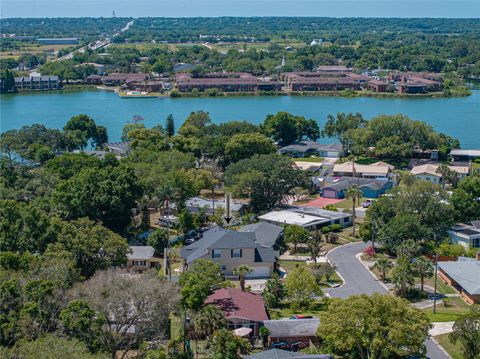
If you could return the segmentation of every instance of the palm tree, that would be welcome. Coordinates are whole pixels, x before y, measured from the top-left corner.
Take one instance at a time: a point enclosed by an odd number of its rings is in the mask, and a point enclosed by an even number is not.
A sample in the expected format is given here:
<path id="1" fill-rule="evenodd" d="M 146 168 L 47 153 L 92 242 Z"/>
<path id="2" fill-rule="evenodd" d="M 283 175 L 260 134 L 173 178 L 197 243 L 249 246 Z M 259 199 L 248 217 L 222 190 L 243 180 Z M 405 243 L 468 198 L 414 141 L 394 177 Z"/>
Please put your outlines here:
<path id="1" fill-rule="evenodd" d="M 164 184 L 159 190 L 157 194 L 158 200 L 160 204 L 160 208 L 162 213 L 162 216 L 170 214 L 169 213 L 169 207 L 174 194 L 173 195 L 173 190 L 168 184 Z"/>
<path id="2" fill-rule="evenodd" d="M 207 305 L 200 310 L 196 316 L 194 320 L 195 329 L 195 333 L 201 336 L 209 338 L 215 331 L 225 327 L 226 323 L 226 320 L 222 311 L 213 305 Z"/>
<path id="3" fill-rule="evenodd" d="M 455 187 L 458 182 L 458 177 L 456 173 L 452 170 L 451 170 L 449 166 L 445 164 L 441 164 L 437 169 L 436 172 L 442 176 L 442 186 L 444 190 L 445 188 L 446 183 L 448 183 Z"/>
<path id="4" fill-rule="evenodd" d="M 381 258 L 374 264 L 373 268 L 378 269 L 380 272 L 381 280 L 384 281 L 385 281 L 387 274 L 388 270 L 392 268 L 393 268 L 393 263 L 389 260 L 386 258 Z"/>
<path id="5" fill-rule="evenodd" d="M 351 187 L 346 190 L 345 197 L 348 199 L 352 199 L 352 236 L 355 237 L 356 211 L 355 212 L 356 204 L 357 200 L 362 196 L 362 193 L 358 185 L 352 185 Z"/>
<path id="6" fill-rule="evenodd" d="M 394 269 L 392 275 L 392 281 L 400 295 L 400 296 L 405 297 L 408 288 L 414 284 L 414 278 L 408 260 L 402 258 L 398 260 L 397 264 Z"/>
<path id="7" fill-rule="evenodd" d="M 424 287 L 424 278 L 429 277 L 433 275 L 434 269 L 432 263 L 426 257 L 422 256 L 418 258 L 417 258 L 414 263 L 414 271 L 416 276 L 420 278 L 421 284 L 421 290 L 423 293 Z"/>
<path id="8" fill-rule="evenodd" d="M 311 238 L 307 241 L 307 245 L 309 249 L 312 258 L 316 267 L 317 264 L 317 259 L 319 256 L 324 245 L 322 238 L 323 237 L 321 232 L 320 231 L 316 231 Z"/>
<path id="9" fill-rule="evenodd" d="M 338 241 L 339 237 L 339 235 L 337 233 L 333 232 L 328 232 L 330 233 L 326 234 L 326 242 L 329 243 L 334 244 Z"/>
<path id="10" fill-rule="evenodd" d="M 233 270 L 233 274 L 239 276 L 241 290 L 244 291 L 245 291 L 245 277 L 252 272 L 252 270 L 249 266 L 245 265 L 238 265 L 240 266 L 234 268 Z"/>

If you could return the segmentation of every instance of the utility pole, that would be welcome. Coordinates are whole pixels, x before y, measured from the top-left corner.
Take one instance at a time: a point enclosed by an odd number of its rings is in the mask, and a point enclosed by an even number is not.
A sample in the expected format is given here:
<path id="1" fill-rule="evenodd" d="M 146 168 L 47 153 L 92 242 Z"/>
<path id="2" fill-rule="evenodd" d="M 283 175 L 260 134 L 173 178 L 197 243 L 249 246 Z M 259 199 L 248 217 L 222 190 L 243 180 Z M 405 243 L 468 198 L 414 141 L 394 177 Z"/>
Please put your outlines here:
<path id="1" fill-rule="evenodd" d="M 227 225 L 229 225 L 232 218 L 231 213 L 230 206 L 231 198 L 231 194 L 227 192 L 226 194 L 225 192 L 225 213 L 223 218 Z"/>
<path id="2" fill-rule="evenodd" d="M 437 282 L 438 264 L 438 255 L 439 254 L 435 253 L 435 272 L 434 277 L 435 275 L 434 282 L 434 300 L 433 309 L 433 313 L 436 314 L 436 310 L 437 292 Z"/>

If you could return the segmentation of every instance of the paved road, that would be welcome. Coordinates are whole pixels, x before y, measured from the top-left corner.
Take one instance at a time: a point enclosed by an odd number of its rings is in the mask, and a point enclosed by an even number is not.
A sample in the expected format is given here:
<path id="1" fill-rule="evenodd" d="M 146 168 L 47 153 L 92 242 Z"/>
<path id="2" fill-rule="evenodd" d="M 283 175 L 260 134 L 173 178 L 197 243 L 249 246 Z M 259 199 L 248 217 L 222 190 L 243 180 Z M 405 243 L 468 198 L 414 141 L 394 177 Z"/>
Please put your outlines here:
<path id="1" fill-rule="evenodd" d="M 344 278 L 344 285 L 338 288 L 333 288 L 325 291 L 333 297 L 344 298 L 357 294 L 366 294 L 370 295 L 376 292 L 385 294 L 387 291 L 369 272 L 358 260 L 355 255 L 363 251 L 369 244 L 360 242 L 339 247 L 327 253 L 327 258 L 336 266 L 337 272 Z M 430 339 L 425 342 L 427 350 L 427 357 L 433 359 L 449 359 L 449 357 Z"/>

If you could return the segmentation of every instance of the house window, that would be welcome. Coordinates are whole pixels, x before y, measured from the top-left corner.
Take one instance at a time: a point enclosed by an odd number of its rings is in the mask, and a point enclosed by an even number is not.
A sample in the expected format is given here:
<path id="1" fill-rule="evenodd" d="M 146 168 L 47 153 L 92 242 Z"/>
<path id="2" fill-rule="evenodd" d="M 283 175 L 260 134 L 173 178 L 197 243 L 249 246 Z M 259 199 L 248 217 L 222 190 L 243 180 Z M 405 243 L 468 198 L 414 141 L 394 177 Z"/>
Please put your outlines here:
<path id="1" fill-rule="evenodd" d="M 134 263 L 133 261 L 134 266 L 146 266 L 146 261 L 142 260 L 134 260 Z"/>
<path id="2" fill-rule="evenodd" d="M 346 216 L 343 220 L 345 224 L 346 223 L 349 222 L 349 218 L 347 217 Z"/>
<path id="3" fill-rule="evenodd" d="M 222 271 L 226 271 L 227 268 L 226 265 L 222 265 L 221 268 Z"/>
<path id="4" fill-rule="evenodd" d="M 333 222 L 336 224 L 340 224 L 340 220 L 338 219 Z"/>
<path id="5" fill-rule="evenodd" d="M 220 258 L 221 256 L 221 250 L 217 249 L 213 249 L 212 252 L 212 258 Z"/>
<path id="6" fill-rule="evenodd" d="M 231 252 L 231 257 L 234 258 L 241 258 L 242 256 L 242 249 L 232 249 Z"/>

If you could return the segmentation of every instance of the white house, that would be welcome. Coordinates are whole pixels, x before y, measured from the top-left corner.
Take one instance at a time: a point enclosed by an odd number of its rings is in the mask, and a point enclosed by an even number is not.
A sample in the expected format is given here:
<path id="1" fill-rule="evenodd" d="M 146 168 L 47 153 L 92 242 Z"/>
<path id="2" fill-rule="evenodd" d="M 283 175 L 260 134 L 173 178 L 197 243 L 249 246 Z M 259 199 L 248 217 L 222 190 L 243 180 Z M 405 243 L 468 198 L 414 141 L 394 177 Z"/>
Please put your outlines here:
<path id="1" fill-rule="evenodd" d="M 452 242 L 463 246 L 466 248 L 480 248 L 480 220 L 478 220 L 465 223 L 457 224 L 450 230 L 448 232 Z"/>

